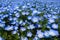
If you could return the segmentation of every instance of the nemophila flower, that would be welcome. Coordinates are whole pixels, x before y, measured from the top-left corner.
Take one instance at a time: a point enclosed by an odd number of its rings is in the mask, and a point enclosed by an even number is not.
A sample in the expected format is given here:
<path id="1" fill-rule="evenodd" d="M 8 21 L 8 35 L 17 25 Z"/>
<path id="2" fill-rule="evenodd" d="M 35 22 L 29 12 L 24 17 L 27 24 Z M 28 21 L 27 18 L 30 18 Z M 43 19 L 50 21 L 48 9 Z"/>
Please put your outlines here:
<path id="1" fill-rule="evenodd" d="M 24 40 L 28 40 L 28 38 L 26 36 Z"/>
<path id="2" fill-rule="evenodd" d="M 9 11 L 8 7 L 6 10 Z"/>
<path id="3" fill-rule="evenodd" d="M 11 21 L 14 19 L 10 16 L 8 19 Z"/>
<path id="4" fill-rule="evenodd" d="M 9 12 L 10 13 L 8 13 L 10 17 L 13 13 Z"/>
<path id="5" fill-rule="evenodd" d="M 16 30 L 18 29 L 18 26 L 13 26 L 15 31 Z"/>
<path id="6" fill-rule="evenodd" d="M 38 28 L 41 28 L 42 27 L 39 23 L 38 26 Z"/>
<path id="7" fill-rule="evenodd" d="M 25 4 L 24 6 L 22 6 L 23 9 L 27 7 Z"/>
<path id="8" fill-rule="evenodd" d="M 45 19 L 42 17 L 38 17 L 39 20 L 43 21 Z"/>
<path id="9" fill-rule="evenodd" d="M 36 36 L 32 39 L 34 40 L 38 40 L 40 39 Z"/>
<path id="10" fill-rule="evenodd" d="M 31 24 L 26 28 L 29 29 L 34 29 L 36 27 L 32 24 Z"/>
<path id="11" fill-rule="evenodd" d="M 18 11 L 14 11 L 15 15 L 17 12 Z"/>
<path id="12" fill-rule="evenodd" d="M 19 13 L 15 13 L 16 18 L 17 17 L 20 17 L 20 14 Z"/>
<path id="13" fill-rule="evenodd" d="M 37 14 L 39 15 L 41 12 L 42 11 L 38 11 Z"/>
<path id="14" fill-rule="evenodd" d="M 51 29 L 49 31 L 49 35 L 52 36 L 58 36 L 59 35 L 58 31 Z"/>
<path id="15" fill-rule="evenodd" d="M 32 37 L 32 33 L 31 32 L 27 32 L 27 37 Z"/>
<path id="16" fill-rule="evenodd" d="M 53 14 L 57 14 L 57 12 L 53 11 L 52 12 Z"/>
<path id="17" fill-rule="evenodd" d="M 4 16 L 2 15 L 4 14 L 0 14 L 0 17 Z"/>
<path id="18" fill-rule="evenodd" d="M 26 31 L 26 28 L 25 27 L 21 27 L 20 30 L 22 31 Z"/>
<path id="19" fill-rule="evenodd" d="M 0 27 L 4 28 L 5 24 L 4 23 L 0 23 Z"/>
<path id="20" fill-rule="evenodd" d="M 0 13 L 2 12 L 1 10 Z"/>
<path id="21" fill-rule="evenodd" d="M 2 16 L 7 17 L 8 17 L 8 14 L 6 14 Z"/>
<path id="22" fill-rule="evenodd" d="M 38 13 L 38 11 L 37 10 L 33 10 L 32 15 L 34 15 Z"/>
<path id="23" fill-rule="evenodd" d="M 13 33 L 11 34 L 16 34 L 18 32 L 15 30 L 11 32 Z"/>
<path id="24" fill-rule="evenodd" d="M 49 18 L 48 22 L 50 23 L 54 23 L 56 21 L 52 18 Z"/>
<path id="25" fill-rule="evenodd" d="M 29 12 L 22 12 L 22 15 L 29 15 Z"/>
<path id="26" fill-rule="evenodd" d="M 1 20 L 0 19 L 0 23 L 6 24 L 5 23 L 5 21 Z"/>
<path id="27" fill-rule="evenodd" d="M 27 22 L 23 22 L 22 25 L 25 25 L 26 23 Z"/>
<path id="28" fill-rule="evenodd" d="M 47 38 L 50 36 L 49 31 L 44 31 L 44 36 Z"/>
<path id="29" fill-rule="evenodd" d="M 7 10 L 8 11 L 12 13 L 14 12 L 14 9 L 12 7 L 8 7 Z"/>
<path id="30" fill-rule="evenodd" d="M 52 17 L 53 19 L 57 19 L 59 17 L 57 15 L 53 15 Z"/>
<path id="31" fill-rule="evenodd" d="M 7 8 L 9 7 L 4 7 L 5 10 L 9 9 Z"/>
<path id="32" fill-rule="evenodd" d="M 17 11 L 21 12 L 22 10 L 21 9 L 17 9 Z"/>
<path id="33" fill-rule="evenodd" d="M 28 6 L 30 6 L 30 3 L 27 3 Z"/>
<path id="34" fill-rule="evenodd" d="M 3 15 L 2 19 L 5 19 L 3 18 L 8 17 L 7 13 L 6 15 Z"/>
<path id="35" fill-rule="evenodd" d="M 13 9 L 15 10 L 19 9 L 19 6 L 17 6 Z"/>
<path id="36" fill-rule="evenodd" d="M 54 29 L 58 29 L 58 24 L 52 24 L 52 28 Z"/>
<path id="37" fill-rule="evenodd" d="M 22 35 L 20 40 L 28 40 L 28 38 L 26 37 L 22 37 Z"/>
<path id="38" fill-rule="evenodd" d="M 32 22 L 38 22 L 39 20 L 39 18 L 37 17 L 32 17 L 31 21 L 32 19 Z"/>
<path id="39" fill-rule="evenodd" d="M 46 27 L 50 29 L 52 27 L 48 25 Z"/>
<path id="40" fill-rule="evenodd" d="M 23 22 L 23 20 L 21 20 L 20 19 L 19 24 L 22 24 Z"/>
<path id="41" fill-rule="evenodd" d="M 16 17 L 14 17 L 13 20 L 15 21 L 19 18 Z"/>
<path id="42" fill-rule="evenodd" d="M 27 12 L 26 11 L 26 15 L 29 15 L 31 13 Z"/>
<path id="43" fill-rule="evenodd" d="M 17 22 L 16 21 L 12 21 L 11 24 L 16 24 Z"/>
<path id="44" fill-rule="evenodd" d="M 3 19 L 4 18 L 2 13 L 1 15 L 0 13 L 0 19 Z"/>
<path id="45" fill-rule="evenodd" d="M 33 10 L 32 15 L 34 15 L 38 14 L 39 16 L 40 13 L 42 13 L 37 10 Z"/>
<path id="46" fill-rule="evenodd" d="M 1 19 L 4 19 L 4 17 L 1 17 Z"/>
<path id="47" fill-rule="evenodd" d="M 9 26 L 9 25 L 4 28 L 4 29 L 8 31 L 13 30 L 13 26 Z"/>
<path id="48" fill-rule="evenodd" d="M 43 38 L 44 36 L 43 32 L 41 30 L 37 30 L 37 33 L 36 33 L 39 38 Z"/>
<path id="49" fill-rule="evenodd" d="M 1 37 L 0 35 L 0 40 L 5 40 Z"/>
<path id="50" fill-rule="evenodd" d="M 27 17 L 29 21 L 30 20 L 32 19 L 32 16 L 29 16 Z"/>
<path id="51" fill-rule="evenodd" d="M 10 8 L 12 6 L 8 5 L 7 8 Z"/>
<path id="52" fill-rule="evenodd" d="M 48 18 L 48 16 L 46 15 L 43 16 L 46 18 Z"/>
<path id="53" fill-rule="evenodd" d="M 1 6 L 0 11 L 4 12 L 5 11 L 3 6 L 2 8 Z"/>
<path id="54" fill-rule="evenodd" d="M 32 9 L 32 11 L 36 9 L 32 8 L 30 8 L 31 11 Z"/>
<path id="55" fill-rule="evenodd" d="M 22 15 L 26 15 L 26 12 L 22 12 Z"/>
<path id="56" fill-rule="evenodd" d="M 50 14 L 46 15 L 50 18 L 52 15 Z"/>

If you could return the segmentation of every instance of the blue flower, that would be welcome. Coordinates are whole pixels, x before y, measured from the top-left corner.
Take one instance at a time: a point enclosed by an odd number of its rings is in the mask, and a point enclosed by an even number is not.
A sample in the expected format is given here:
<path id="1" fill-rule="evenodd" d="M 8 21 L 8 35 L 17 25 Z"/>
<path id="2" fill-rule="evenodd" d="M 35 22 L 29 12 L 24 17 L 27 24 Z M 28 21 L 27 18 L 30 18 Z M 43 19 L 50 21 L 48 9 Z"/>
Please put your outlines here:
<path id="1" fill-rule="evenodd" d="M 39 21 L 39 18 L 37 17 L 32 17 L 31 21 L 32 19 L 32 23 L 33 21 L 34 23 Z"/>
<path id="2" fill-rule="evenodd" d="M 58 24 L 52 24 L 52 28 L 54 29 L 58 29 Z"/>
<path id="3" fill-rule="evenodd" d="M 31 32 L 27 32 L 27 37 L 32 37 L 32 33 Z"/>
<path id="4" fill-rule="evenodd" d="M 18 32 L 16 31 L 12 31 L 12 34 L 16 34 Z"/>
<path id="5" fill-rule="evenodd" d="M 38 28 L 41 28 L 42 27 L 39 23 L 38 26 Z"/>
<path id="6" fill-rule="evenodd" d="M 44 38 L 44 36 L 43 32 L 40 31 L 42 30 L 37 30 L 37 33 L 36 33 L 39 38 Z"/>
<path id="7" fill-rule="evenodd" d="M 6 11 L 5 10 L 4 7 L 1 7 L 0 10 L 2 12 Z"/>
<path id="8" fill-rule="evenodd" d="M 22 6 L 23 9 L 27 7 L 25 4 L 24 6 Z"/>
<path id="9" fill-rule="evenodd" d="M 5 40 L 1 37 L 0 35 L 0 40 Z"/>
<path id="10" fill-rule="evenodd" d="M 11 24 L 16 24 L 17 22 L 16 21 L 12 21 Z"/>
<path id="11" fill-rule="evenodd" d="M 20 17 L 20 14 L 19 13 L 15 13 L 16 18 L 17 17 Z"/>
<path id="12" fill-rule="evenodd" d="M 22 15 L 29 15 L 29 12 L 22 12 Z"/>
<path id="13" fill-rule="evenodd" d="M 31 20 L 32 18 L 32 16 L 28 16 L 28 20 Z"/>
<path id="14" fill-rule="evenodd" d="M 49 35 L 52 36 L 58 36 L 59 35 L 58 31 L 51 29 L 49 31 Z"/>
<path id="15" fill-rule="evenodd" d="M 49 37 L 50 35 L 49 36 L 49 31 L 44 31 L 44 35 L 45 37 Z"/>
<path id="16" fill-rule="evenodd" d="M 14 17 L 13 20 L 16 21 L 17 19 L 17 17 Z"/>
<path id="17" fill-rule="evenodd" d="M 5 24 L 5 21 L 0 20 L 0 23 Z"/>
<path id="18" fill-rule="evenodd" d="M 26 28 L 29 29 L 34 29 L 36 27 L 32 24 L 31 24 Z"/>
<path id="19" fill-rule="evenodd" d="M 53 15 L 52 18 L 54 19 L 58 19 L 58 16 L 57 15 Z"/>
<path id="20" fill-rule="evenodd" d="M 4 28 L 4 29 L 8 31 L 13 30 L 13 26 L 9 26 L 9 25 Z"/>
<path id="21" fill-rule="evenodd" d="M 22 35 L 20 40 L 28 40 L 28 38 L 26 37 L 22 37 Z"/>
<path id="22" fill-rule="evenodd" d="M 17 12 L 18 11 L 14 11 L 15 15 Z"/>
<path id="23" fill-rule="evenodd" d="M 15 10 L 19 9 L 19 6 L 15 5 L 17 6 L 13 9 Z"/>
<path id="24" fill-rule="evenodd" d="M 36 36 L 32 39 L 34 40 L 38 40 L 40 39 Z"/>
<path id="25" fill-rule="evenodd" d="M 33 10 L 32 16 L 33 15 L 35 15 L 39 12 L 37 10 Z"/>
<path id="26" fill-rule="evenodd" d="M 53 11 L 52 12 L 53 14 L 57 14 L 57 12 Z"/>
<path id="27" fill-rule="evenodd" d="M 54 23 L 56 21 L 52 18 L 49 18 L 48 22 L 50 23 Z"/>
<path id="28" fill-rule="evenodd" d="M 14 19 L 10 16 L 8 19 L 11 21 Z"/>
<path id="29" fill-rule="evenodd" d="M 23 22 L 23 20 L 21 20 L 20 19 L 19 24 L 22 24 Z"/>
<path id="30" fill-rule="evenodd" d="M 26 28 L 25 27 L 21 27 L 20 30 L 22 31 L 26 31 Z"/>
<path id="31" fill-rule="evenodd" d="M 51 28 L 48 24 L 46 27 L 50 29 Z"/>
<path id="32" fill-rule="evenodd" d="M 4 23 L 0 23 L 0 27 L 4 28 L 5 24 Z"/>
<path id="33" fill-rule="evenodd" d="M 25 25 L 27 23 L 25 22 L 24 22 L 20 25 Z"/>
<path id="34" fill-rule="evenodd" d="M 4 14 L 6 15 L 3 15 L 2 19 L 5 19 L 3 18 L 8 17 L 8 14 Z"/>
<path id="35" fill-rule="evenodd" d="M 50 14 L 46 15 L 50 18 L 52 15 Z"/>
<path id="36" fill-rule="evenodd" d="M 18 26 L 13 26 L 15 31 L 16 30 L 18 29 Z"/>

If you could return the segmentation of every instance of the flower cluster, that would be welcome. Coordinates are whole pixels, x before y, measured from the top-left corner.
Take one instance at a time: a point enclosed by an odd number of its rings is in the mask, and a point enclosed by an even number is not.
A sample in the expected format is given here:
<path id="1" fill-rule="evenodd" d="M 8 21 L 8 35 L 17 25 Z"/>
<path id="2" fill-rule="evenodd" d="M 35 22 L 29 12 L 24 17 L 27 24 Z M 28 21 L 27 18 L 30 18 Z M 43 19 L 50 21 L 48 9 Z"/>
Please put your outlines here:
<path id="1" fill-rule="evenodd" d="M 18 34 L 20 40 L 30 40 L 28 39 L 33 40 L 39 40 L 41 38 L 48 38 L 54 36 L 58 36 L 59 34 L 58 30 L 59 24 L 58 26 L 59 22 L 59 11 L 60 11 L 59 7 L 52 5 L 54 4 L 51 4 L 47 3 L 49 4 L 43 3 L 41 3 L 37 1 L 32 2 L 34 1 L 30 2 L 25 2 L 27 3 L 23 2 L 26 3 L 21 5 L 15 4 L 17 5 L 12 4 L 8 4 L 10 5 L 0 7 L 0 28 L 2 28 L 6 31 L 9 32 L 14 35 L 14 34 Z M 1 36 L 0 39 L 2 40 Z M 15 6 L 12 6 L 13 5 Z M 6 39 L 6 38 L 5 37 L 5 39 Z M 30 39 L 31 38 L 33 39 Z"/>

